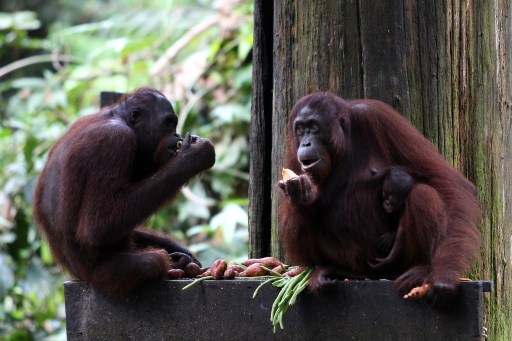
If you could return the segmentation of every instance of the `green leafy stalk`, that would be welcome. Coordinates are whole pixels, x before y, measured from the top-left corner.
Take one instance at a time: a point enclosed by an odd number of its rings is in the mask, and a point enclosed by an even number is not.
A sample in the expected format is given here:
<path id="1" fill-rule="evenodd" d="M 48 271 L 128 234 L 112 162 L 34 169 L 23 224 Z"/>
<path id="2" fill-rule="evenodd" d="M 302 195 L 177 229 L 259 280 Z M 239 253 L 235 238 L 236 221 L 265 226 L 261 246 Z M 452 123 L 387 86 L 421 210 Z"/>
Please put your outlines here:
<path id="1" fill-rule="evenodd" d="M 195 285 L 201 282 L 206 280 L 210 280 L 213 279 L 213 276 L 206 276 L 195 280 L 189 284 L 182 288 L 182 291 L 186 290 Z"/>
<path id="2" fill-rule="evenodd" d="M 265 270 L 270 274 L 276 276 L 281 276 L 281 274 L 275 271 L 274 270 L 264 266 L 261 266 L 259 267 Z"/>
<path id="3" fill-rule="evenodd" d="M 310 278 L 309 273 L 310 275 L 311 270 L 307 270 L 310 272 L 304 275 L 302 279 L 298 284 L 294 290 L 289 302 L 289 305 L 293 305 L 295 302 L 299 294 L 307 287 L 309 278 Z"/>
<path id="4" fill-rule="evenodd" d="M 269 283 L 273 283 L 280 280 L 280 278 L 278 277 L 273 277 L 269 279 L 262 283 L 258 286 L 253 294 L 253 299 L 255 298 L 258 293 L 260 289 L 261 288 L 265 285 Z"/>
<path id="5" fill-rule="evenodd" d="M 294 277 L 277 277 L 271 278 L 258 286 L 253 295 L 254 299 L 261 288 L 262 287 L 269 283 L 276 287 L 281 288 L 277 296 L 272 305 L 270 318 L 274 327 L 274 332 L 276 332 L 278 326 L 282 329 L 284 329 L 283 318 L 289 307 L 295 303 L 299 294 L 306 289 L 309 280 L 313 269 L 311 268 L 307 268 L 301 273 Z"/>

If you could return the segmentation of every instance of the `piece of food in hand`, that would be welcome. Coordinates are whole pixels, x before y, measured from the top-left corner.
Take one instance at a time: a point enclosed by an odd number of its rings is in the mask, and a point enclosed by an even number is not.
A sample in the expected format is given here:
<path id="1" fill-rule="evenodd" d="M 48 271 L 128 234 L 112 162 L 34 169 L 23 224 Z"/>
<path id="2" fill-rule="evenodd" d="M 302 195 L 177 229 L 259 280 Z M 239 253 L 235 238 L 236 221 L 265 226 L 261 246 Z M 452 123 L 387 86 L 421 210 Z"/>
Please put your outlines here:
<path id="1" fill-rule="evenodd" d="M 302 273 L 305 269 L 302 267 L 298 267 L 300 266 L 296 267 L 295 267 L 286 272 L 282 274 L 282 276 L 293 277 L 294 277 Z"/>
<path id="2" fill-rule="evenodd" d="M 405 299 L 414 300 L 418 300 L 423 298 L 426 297 L 429 292 L 430 288 L 430 285 L 428 283 L 421 286 L 416 287 L 410 290 L 403 298 Z"/>
<path id="3" fill-rule="evenodd" d="M 225 260 L 221 259 L 217 259 L 219 260 L 214 261 L 210 268 L 211 274 L 214 280 L 218 280 L 222 278 L 227 268 L 227 264 Z"/>
<path id="4" fill-rule="evenodd" d="M 185 277 L 185 271 L 181 269 L 170 269 L 169 271 L 168 269 L 167 275 L 169 279 L 179 279 Z"/>
<path id="5" fill-rule="evenodd" d="M 184 271 L 187 278 L 194 278 L 200 275 L 203 271 L 196 263 L 190 263 L 185 266 Z"/>
<path id="6" fill-rule="evenodd" d="M 262 276 L 267 274 L 267 271 L 264 269 L 260 267 L 264 265 L 261 263 L 255 263 L 248 266 L 246 270 L 239 274 L 239 276 L 244 277 L 253 277 Z"/>
<path id="7" fill-rule="evenodd" d="M 282 173 L 281 171 L 282 179 L 285 181 L 290 180 L 290 179 L 298 177 L 298 175 L 294 172 L 291 170 L 286 168 L 282 168 Z"/>
<path id="8" fill-rule="evenodd" d="M 282 264 L 282 262 L 273 257 L 263 257 L 265 258 L 261 258 L 249 259 L 243 262 L 243 265 L 247 266 L 251 266 L 253 264 L 259 263 L 264 266 L 271 269 Z"/>

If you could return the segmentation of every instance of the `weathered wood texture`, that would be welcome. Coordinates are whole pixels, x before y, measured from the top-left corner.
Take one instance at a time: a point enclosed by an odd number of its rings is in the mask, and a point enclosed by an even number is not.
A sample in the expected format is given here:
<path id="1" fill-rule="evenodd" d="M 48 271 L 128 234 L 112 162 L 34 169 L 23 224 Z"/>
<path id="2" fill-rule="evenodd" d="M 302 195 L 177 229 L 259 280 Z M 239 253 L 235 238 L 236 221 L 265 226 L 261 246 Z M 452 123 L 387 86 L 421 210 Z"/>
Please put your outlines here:
<path id="1" fill-rule="evenodd" d="M 252 295 L 263 280 L 235 280 L 205 281 L 184 291 L 180 290 L 191 280 L 161 281 L 148 285 L 127 298 L 112 298 L 92 289 L 82 282 L 65 282 L 65 291 L 68 341 L 97 340 L 113 341 L 135 340 L 139 341 L 168 340 L 260 340 L 265 341 L 276 340 L 327 340 L 389 341 L 402 340 L 441 340 L 452 341 L 481 340 L 484 333 L 482 326 L 482 312 L 484 292 L 490 290 L 490 282 L 467 282 L 462 284 L 461 293 L 450 311 L 440 311 L 432 309 L 424 301 L 407 301 L 402 299 L 389 281 L 361 281 L 339 282 L 328 293 L 316 295 L 305 292 L 299 295 L 296 303 L 288 309 L 283 319 L 284 329 L 278 329 L 275 334 L 270 319 L 272 305 L 279 291 L 271 285 L 264 286 L 253 300 Z"/>
<path id="2" fill-rule="evenodd" d="M 270 199 L 272 210 L 270 218 L 258 217 L 259 221 L 269 225 L 260 225 L 258 229 L 271 229 L 272 254 L 279 257 L 283 256 L 277 240 L 277 196 L 275 185 L 279 177 L 283 157 L 286 121 L 293 104 L 301 97 L 313 91 L 329 91 L 346 98 L 376 98 L 393 105 L 436 145 L 441 153 L 457 168 L 477 184 L 484 212 L 484 219 L 481 228 L 483 238 L 482 259 L 474 268 L 472 275 L 477 278 L 494 279 L 496 288 L 487 305 L 487 321 L 492 339 L 512 339 L 512 263 L 512 139 L 512 11 L 511 0 L 481 1 L 444 0 L 440 1 L 416 0 L 377 1 L 365 0 L 335 0 L 315 1 L 283 0 L 274 2 L 274 8 L 258 15 L 273 19 L 273 52 L 260 58 L 273 61 L 273 87 L 259 94 L 273 93 L 272 122 L 271 140 L 264 142 L 271 145 L 271 188 Z M 255 45 L 260 38 L 256 30 Z M 266 1 L 256 0 L 255 6 Z M 260 68 L 255 59 L 254 69 Z M 253 115 L 259 114 L 255 105 Z"/>
<path id="3" fill-rule="evenodd" d="M 250 227 L 249 232 L 250 258 L 258 258 L 270 254 L 270 241 L 271 193 L 272 189 L 271 174 L 272 97 L 273 71 L 272 49 L 273 39 L 273 24 L 272 20 L 273 6 L 273 1 L 256 1 L 254 5 L 255 37 L 253 48 L 253 63 L 258 66 L 253 68 L 253 94 L 250 137 L 250 157 L 249 212 L 249 223 Z"/>

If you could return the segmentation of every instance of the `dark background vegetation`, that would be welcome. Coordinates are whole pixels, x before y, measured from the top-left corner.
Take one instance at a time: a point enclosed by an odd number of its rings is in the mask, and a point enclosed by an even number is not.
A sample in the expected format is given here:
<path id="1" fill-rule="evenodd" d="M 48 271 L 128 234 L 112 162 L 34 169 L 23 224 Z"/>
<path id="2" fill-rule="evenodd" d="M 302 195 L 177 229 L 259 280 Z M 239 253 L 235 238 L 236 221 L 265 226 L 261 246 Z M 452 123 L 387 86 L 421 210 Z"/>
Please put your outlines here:
<path id="1" fill-rule="evenodd" d="M 80 2 L 69 0 L 2 0 L 0 7 L 0 340 L 65 339 L 65 319 L 62 283 L 67 277 L 53 262 L 46 243 L 34 224 L 31 207 L 34 184 L 44 164 L 47 153 L 56 140 L 75 119 L 98 110 L 100 91 L 126 92 L 141 86 L 152 86 L 164 92 L 172 102 L 179 116 L 179 133 L 191 132 L 210 138 L 216 146 L 217 160 L 212 170 L 186 187 L 172 205 L 165 207 L 147 222 L 150 227 L 170 233 L 190 247 L 206 265 L 216 258 L 235 260 L 247 257 L 248 126 L 250 118 L 251 92 L 252 2 L 231 0 L 190 0 L 180 1 L 158 0 L 91 0 Z"/>

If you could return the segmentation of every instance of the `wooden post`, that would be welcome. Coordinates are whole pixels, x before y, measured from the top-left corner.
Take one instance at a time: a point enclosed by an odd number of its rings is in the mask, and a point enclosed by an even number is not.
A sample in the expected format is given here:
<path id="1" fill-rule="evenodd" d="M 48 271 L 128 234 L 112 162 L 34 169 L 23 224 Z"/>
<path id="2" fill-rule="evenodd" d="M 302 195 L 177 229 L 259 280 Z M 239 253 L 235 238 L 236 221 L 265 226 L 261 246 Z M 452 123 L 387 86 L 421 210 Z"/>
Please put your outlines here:
<path id="1" fill-rule="evenodd" d="M 283 258 L 277 236 L 277 199 L 275 185 L 278 180 L 284 152 L 285 128 L 289 111 L 299 98 L 313 91 L 329 91 L 346 98 L 375 98 L 391 104 L 432 141 L 450 162 L 478 186 L 484 214 L 481 230 L 483 236 L 482 259 L 475 267 L 471 275 L 476 278 L 493 279 L 496 285 L 496 293 L 489 300 L 486 314 L 492 339 L 512 339 L 512 256 L 511 252 L 512 234 L 512 57 L 512 0 L 480 1 L 445 0 L 441 1 L 413 0 L 380 1 L 362 0 L 327 0 L 323 1 L 283 0 L 265 6 L 266 0 L 255 0 L 255 50 L 264 39 L 268 45 L 269 21 L 273 22 L 273 49 L 254 59 L 255 74 L 269 69 L 269 60 L 273 60 L 273 83 L 259 83 L 263 88 L 255 88 L 253 118 L 265 120 L 258 125 L 272 128 L 271 133 L 258 134 L 253 131 L 251 136 L 264 138 L 265 152 L 271 146 L 271 164 L 265 163 L 259 174 L 270 179 L 260 193 L 251 192 L 250 200 L 270 200 L 272 211 L 258 210 L 249 225 L 253 236 L 258 223 L 258 234 L 265 235 L 271 229 L 271 255 Z M 257 103 L 267 103 L 272 92 L 272 119 L 268 118 L 269 109 Z M 267 159 L 254 153 L 255 145 L 251 149 L 252 163 Z M 258 184 L 259 175 L 252 171 L 252 187 Z M 262 254 L 252 250 L 258 244 L 251 240 L 250 254 Z M 253 195 L 264 195 L 259 199 Z"/>
<path id="2" fill-rule="evenodd" d="M 273 1 L 255 1 L 254 14 L 255 26 L 253 52 L 253 63 L 259 67 L 253 68 L 253 95 L 250 136 L 250 152 L 251 156 L 250 163 L 249 206 L 249 257 L 254 258 L 263 257 L 270 254 L 271 232 L 270 224 L 271 220 L 271 194 L 272 190 L 271 175 L 272 104 L 273 66 L 272 52 L 273 36 Z"/>

